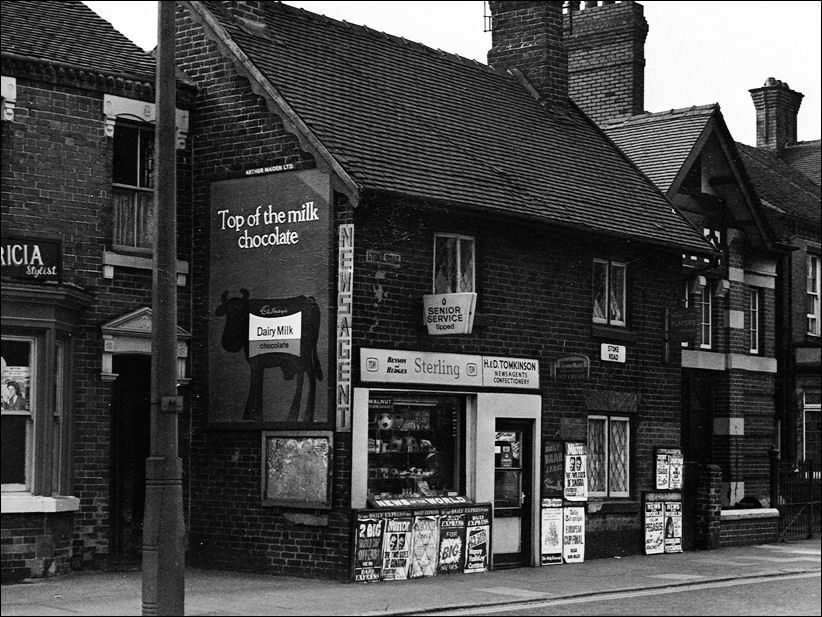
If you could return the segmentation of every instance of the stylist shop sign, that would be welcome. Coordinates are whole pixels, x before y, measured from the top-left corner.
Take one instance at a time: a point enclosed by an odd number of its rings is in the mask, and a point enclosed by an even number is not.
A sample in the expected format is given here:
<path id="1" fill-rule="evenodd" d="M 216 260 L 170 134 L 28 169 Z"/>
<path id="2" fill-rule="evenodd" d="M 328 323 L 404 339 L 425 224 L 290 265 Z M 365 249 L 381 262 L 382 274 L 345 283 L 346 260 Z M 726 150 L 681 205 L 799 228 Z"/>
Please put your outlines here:
<path id="1" fill-rule="evenodd" d="M 59 281 L 61 276 L 61 257 L 60 242 L 55 240 L 45 240 L 19 237 L 3 236 L 1 249 L 2 265 L 2 276 L 25 280 L 33 282 L 48 281 Z"/>
<path id="2" fill-rule="evenodd" d="M 443 335 L 468 334 L 472 332 L 477 293 L 452 293 L 450 294 L 429 294 L 423 296 L 424 319 L 429 335 Z"/>

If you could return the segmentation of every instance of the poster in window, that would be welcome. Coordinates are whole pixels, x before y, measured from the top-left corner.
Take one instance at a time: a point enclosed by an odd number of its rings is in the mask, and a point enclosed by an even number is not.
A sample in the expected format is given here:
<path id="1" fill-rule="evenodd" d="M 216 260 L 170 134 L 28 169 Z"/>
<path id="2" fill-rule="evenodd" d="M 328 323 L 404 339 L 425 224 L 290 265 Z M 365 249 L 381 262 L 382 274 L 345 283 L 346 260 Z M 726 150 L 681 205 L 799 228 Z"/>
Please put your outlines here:
<path id="1" fill-rule="evenodd" d="M 415 578 L 435 576 L 437 572 L 437 564 L 439 552 L 439 515 L 419 515 L 414 518 L 412 530 L 412 546 L 410 564 L 410 578 Z"/>
<path id="2" fill-rule="evenodd" d="M 293 431 L 263 432 L 263 477 L 262 498 L 264 504 L 305 508 L 331 509 L 332 433 L 328 431 L 306 433 Z"/>
<path id="3" fill-rule="evenodd" d="M 440 516 L 440 528 L 439 532 L 440 538 L 438 569 L 439 574 L 462 573 L 465 558 L 466 516 L 462 509 L 457 510 L 445 510 Z"/>
<path id="4" fill-rule="evenodd" d="M 588 497 L 587 474 L 587 458 L 585 444 L 579 443 L 566 443 L 565 462 L 565 475 L 564 498 L 570 501 L 585 501 Z"/>
<path id="5" fill-rule="evenodd" d="M 411 516 L 386 519 L 383 539 L 383 567 L 382 576 L 383 580 L 403 580 L 408 579 L 411 551 L 412 525 L 414 520 Z"/>
<path id="6" fill-rule="evenodd" d="M 490 508 L 486 507 L 479 508 L 466 508 L 466 552 L 464 573 L 477 573 L 487 571 L 489 562 L 490 544 Z"/>
<path id="7" fill-rule="evenodd" d="M 645 554 L 660 554 L 664 552 L 664 514 L 662 502 L 656 502 L 646 501 L 644 513 L 645 537 Z"/>
<path id="8" fill-rule="evenodd" d="M 371 582 L 380 580 L 382 572 L 383 547 L 383 531 L 386 520 L 368 517 L 358 517 L 356 523 L 356 541 L 354 575 L 354 582 Z"/>
<path id="9" fill-rule="evenodd" d="M 214 422 L 265 422 L 287 428 L 330 423 L 327 378 L 332 371 L 328 365 L 330 259 L 318 259 L 317 255 L 329 255 L 331 232 L 330 210 L 331 192 L 329 175 L 315 168 L 249 176 L 212 182 L 209 248 L 209 298 L 208 375 L 210 420 Z"/>
<path id="10" fill-rule="evenodd" d="M 0 392 L 3 411 L 25 411 L 29 409 L 31 369 L 28 364 L 29 349 L 30 343 L 14 341 L 3 341 L 2 374 L 1 380 L 2 392 Z"/>
<path id="11" fill-rule="evenodd" d="M 565 563 L 583 563 L 585 551 L 585 508 L 581 506 L 563 507 L 563 555 Z"/>
<path id="12" fill-rule="evenodd" d="M 561 497 L 563 493 L 564 465 L 564 445 L 562 441 L 556 440 L 545 440 L 543 443 L 543 473 L 542 498 L 557 497 Z"/>
<path id="13" fill-rule="evenodd" d="M 664 553 L 677 553 L 682 552 L 682 506 L 681 502 L 666 501 L 664 504 L 665 528 Z"/>
<path id="14" fill-rule="evenodd" d="M 541 565 L 552 565 L 561 564 L 563 559 L 563 516 L 562 499 L 543 499 L 541 506 Z"/>

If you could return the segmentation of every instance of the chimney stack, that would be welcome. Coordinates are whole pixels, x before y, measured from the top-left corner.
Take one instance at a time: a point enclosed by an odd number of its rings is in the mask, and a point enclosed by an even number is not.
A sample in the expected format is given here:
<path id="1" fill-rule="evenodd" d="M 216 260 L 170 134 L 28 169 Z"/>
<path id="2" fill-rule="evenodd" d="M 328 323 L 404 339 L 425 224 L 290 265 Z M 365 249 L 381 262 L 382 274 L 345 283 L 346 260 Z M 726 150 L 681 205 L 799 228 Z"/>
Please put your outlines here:
<path id="1" fill-rule="evenodd" d="M 567 55 L 562 39 L 563 22 L 562 1 L 495 1 L 489 1 L 492 17 L 492 47 L 488 54 L 488 64 L 500 71 L 519 69 L 543 99 L 550 106 L 566 104 L 568 99 L 568 78 Z"/>
<path id="2" fill-rule="evenodd" d="M 756 110 L 756 121 L 757 147 L 773 149 L 778 153 L 782 151 L 786 145 L 797 142 L 797 117 L 803 94 L 790 89 L 787 83 L 768 77 L 763 87 L 749 90 Z"/>
<path id="3" fill-rule="evenodd" d="M 585 1 L 581 10 L 578 2 L 569 2 L 569 12 L 564 16 L 564 41 L 568 56 L 569 96 L 577 105 L 597 123 L 624 116 L 644 113 L 644 71 L 645 65 L 644 46 L 648 31 L 648 25 L 645 19 L 643 6 L 631 1 L 598 3 Z"/>

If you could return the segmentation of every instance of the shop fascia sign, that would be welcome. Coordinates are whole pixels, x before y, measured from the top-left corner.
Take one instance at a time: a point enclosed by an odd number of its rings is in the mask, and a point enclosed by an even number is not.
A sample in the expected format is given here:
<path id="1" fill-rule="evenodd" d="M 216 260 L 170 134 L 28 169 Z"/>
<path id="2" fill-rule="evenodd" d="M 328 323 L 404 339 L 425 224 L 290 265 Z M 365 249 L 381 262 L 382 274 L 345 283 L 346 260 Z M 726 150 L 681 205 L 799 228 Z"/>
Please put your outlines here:
<path id="1" fill-rule="evenodd" d="M 451 385 L 469 387 L 539 389 L 539 360 L 529 359 L 473 355 L 363 348 L 360 352 L 361 366 L 361 381 L 367 382 L 442 385 Z"/>
<path id="2" fill-rule="evenodd" d="M 423 303 L 424 319 L 429 335 L 441 335 L 470 334 L 472 330 L 477 297 L 477 293 L 450 293 L 448 294 L 431 294 L 423 295 Z"/>
<path id="3" fill-rule="evenodd" d="M 59 241 L 30 238 L 15 236 L 3 236 L 1 241 L 2 269 L 2 275 L 10 277 L 32 281 L 60 281 L 61 275 L 61 249 Z"/>

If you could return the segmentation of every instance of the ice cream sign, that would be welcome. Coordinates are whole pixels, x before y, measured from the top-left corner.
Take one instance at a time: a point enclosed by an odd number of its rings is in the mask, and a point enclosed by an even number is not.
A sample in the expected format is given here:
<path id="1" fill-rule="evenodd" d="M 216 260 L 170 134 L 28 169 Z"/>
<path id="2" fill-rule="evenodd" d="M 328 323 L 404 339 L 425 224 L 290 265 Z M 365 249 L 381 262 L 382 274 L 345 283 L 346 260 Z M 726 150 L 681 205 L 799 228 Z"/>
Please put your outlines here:
<path id="1" fill-rule="evenodd" d="M 288 314 L 286 308 L 268 304 L 251 309 L 249 316 L 249 357 L 270 353 L 284 353 L 300 357 L 300 342 L 302 331 L 302 311 Z"/>

